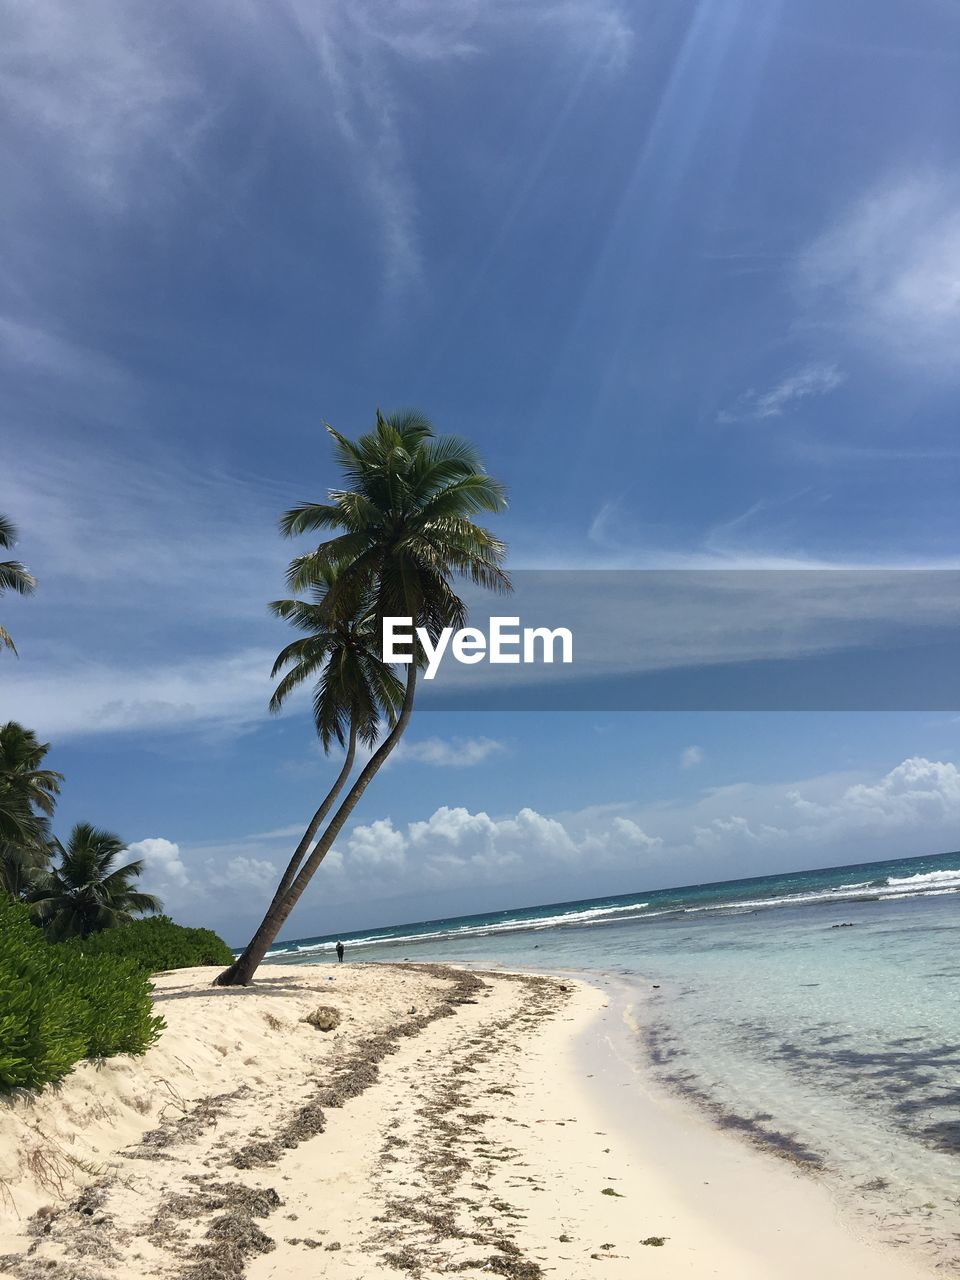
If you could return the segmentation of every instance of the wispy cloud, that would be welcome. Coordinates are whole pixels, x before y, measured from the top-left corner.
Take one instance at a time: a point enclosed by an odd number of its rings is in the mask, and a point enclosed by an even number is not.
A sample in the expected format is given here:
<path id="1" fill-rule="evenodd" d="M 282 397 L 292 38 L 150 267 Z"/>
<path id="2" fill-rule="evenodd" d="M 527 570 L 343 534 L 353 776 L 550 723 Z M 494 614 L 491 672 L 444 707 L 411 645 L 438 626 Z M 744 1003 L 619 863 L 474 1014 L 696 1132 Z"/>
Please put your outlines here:
<path id="1" fill-rule="evenodd" d="M 731 408 L 719 411 L 717 421 L 725 424 L 748 421 L 759 421 L 782 416 L 806 400 L 826 395 L 845 383 L 846 376 L 836 364 L 814 362 L 807 364 L 786 376 L 768 390 L 760 392 L 752 388 L 743 393 Z"/>
<path id="2" fill-rule="evenodd" d="M 37 206 L 68 193 L 90 210 L 114 216 L 135 212 L 152 220 L 175 199 L 185 177 L 198 186 L 205 182 L 204 149 L 230 121 L 239 75 L 254 78 L 271 110 L 285 114 L 284 128 L 304 149 L 304 182 L 329 185 L 341 163 L 377 236 L 387 290 L 396 294 L 418 279 L 422 270 L 421 202 L 413 159 L 417 110 L 407 73 L 471 61 L 523 44 L 539 58 L 569 51 L 590 59 L 599 72 L 617 73 L 625 64 L 635 39 L 625 5 L 618 0 L 534 0 L 519 6 L 507 0 L 391 3 L 387 0 L 214 0 L 202 10 L 178 3 L 163 8 L 100 0 L 79 7 L 66 0 L 35 0 L 0 13 L 0 109 L 7 116 L 2 158 L 7 179 L 0 207 L 8 241 L 32 243 L 30 227 Z M 341 157 L 316 142 L 338 138 Z M 20 280 L 21 291 L 29 297 L 29 281 Z"/>
<path id="3" fill-rule="evenodd" d="M 393 755 L 398 762 L 410 762 L 442 767 L 464 768 L 478 765 L 497 755 L 503 754 L 506 748 L 503 742 L 487 737 L 445 739 L 440 737 L 430 737 L 416 741 L 401 741 Z"/>
<path id="4" fill-rule="evenodd" d="M 181 158 L 186 137 L 204 109 L 202 87 L 171 11 L 114 0 L 92 0 L 81 7 L 64 0 L 35 0 L 6 7 L 0 19 L 0 102 L 6 118 L 7 147 L 32 158 L 55 164 L 77 193 L 122 208 L 138 192 L 133 176 L 149 172 L 150 164 Z"/>
<path id="5" fill-rule="evenodd" d="M 73 610 L 75 639 L 80 643 L 84 622 L 93 621 L 102 632 L 105 615 L 115 614 L 118 628 L 133 610 L 141 627 L 140 652 L 173 629 L 183 632 L 216 620 L 242 617 L 267 623 L 266 602 L 279 594 L 291 548 L 276 534 L 276 518 L 286 501 L 286 490 L 279 492 L 266 481 L 184 466 L 163 446 L 142 437 L 119 441 L 115 448 L 101 436 L 94 457 L 85 445 L 62 435 L 49 435 L 52 446 L 41 455 L 29 447 L 29 429 L 10 433 L 18 452 L 18 467 L 0 474 L 0 510 L 15 512 L 24 551 L 41 582 L 41 590 L 32 601 L 27 623 L 43 628 L 48 610 Z M 96 592 L 96 611 L 91 613 L 91 590 Z M 100 653 L 111 647 L 101 634 Z"/>
<path id="6" fill-rule="evenodd" d="M 815 321 L 824 327 L 840 329 L 879 355 L 895 357 L 943 374 L 956 373 L 960 338 L 960 185 L 953 176 L 935 173 L 893 181 L 867 195 L 810 244 L 799 260 L 799 286 L 812 308 Z"/>
<path id="7" fill-rule="evenodd" d="M 266 719 L 271 687 L 268 677 L 273 650 L 250 650 L 155 664 L 85 662 L 73 655 L 61 664 L 25 659 L 5 677 L 4 715 L 31 725 L 45 738 L 60 740 L 80 735 L 153 730 L 194 731 L 216 727 L 238 727 Z"/>
<path id="8" fill-rule="evenodd" d="M 703 763 L 705 757 L 703 748 L 698 745 L 691 745 L 684 749 L 681 756 L 681 768 L 687 770 L 698 766 Z"/>
<path id="9" fill-rule="evenodd" d="M 535 37 L 540 52 L 560 44 L 592 56 L 610 72 L 622 69 L 633 43 L 633 30 L 618 0 L 536 0 L 520 6 L 501 0 L 454 0 L 442 6 L 427 0 L 398 5 L 378 0 L 346 0 L 321 6 L 300 0 L 284 0 L 293 28 L 312 55 L 333 109 L 332 118 L 379 236 L 388 292 L 395 295 L 420 277 L 423 265 L 419 194 L 411 165 L 411 104 L 401 85 L 409 64 L 443 65 L 480 60 L 498 49 Z M 271 6 L 247 8 L 270 45 L 276 43 L 276 10 Z"/>
<path id="10" fill-rule="evenodd" d="M 99 353 L 60 336 L 50 329 L 29 324 L 10 315 L 0 314 L 0 362 L 19 371 L 82 383 L 87 390 L 99 384 L 115 391 L 129 380 L 121 368 Z"/>
<path id="11" fill-rule="evenodd" d="M 113 449 L 100 439 L 95 457 L 65 437 L 39 457 L 26 436 L 14 432 L 19 468 L 0 474 L 0 509 L 14 514 L 21 533 L 21 554 L 40 581 L 39 591 L 17 610 L 16 627 L 21 659 L 4 670 L 4 710 L 51 737 L 156 728 L 206 730 L 218 725 L 243 725 L 264 718 L 271 689 L 269 669 L 287 630 L 269 615 L 266 602 L 283 593 L 283 571 L 292 551 L 276 533 L 276 515 L 288 503 L 265 482 L 180 466 L 160 447 L 140 438 Z"/>

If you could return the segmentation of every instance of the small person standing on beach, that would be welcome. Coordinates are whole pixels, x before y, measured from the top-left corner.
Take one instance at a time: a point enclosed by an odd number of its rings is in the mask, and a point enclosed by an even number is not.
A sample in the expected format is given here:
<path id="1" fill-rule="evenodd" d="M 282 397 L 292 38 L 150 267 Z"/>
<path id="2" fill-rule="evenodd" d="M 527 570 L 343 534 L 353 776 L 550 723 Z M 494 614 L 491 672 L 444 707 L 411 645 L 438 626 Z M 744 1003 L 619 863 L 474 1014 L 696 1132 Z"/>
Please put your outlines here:
<path id="1" fill-rule="evenodd" d="M 342 963 L 343 961 L 345 948 L 341 940 L 336 943 L 336 950 L 338 962 Z"/>

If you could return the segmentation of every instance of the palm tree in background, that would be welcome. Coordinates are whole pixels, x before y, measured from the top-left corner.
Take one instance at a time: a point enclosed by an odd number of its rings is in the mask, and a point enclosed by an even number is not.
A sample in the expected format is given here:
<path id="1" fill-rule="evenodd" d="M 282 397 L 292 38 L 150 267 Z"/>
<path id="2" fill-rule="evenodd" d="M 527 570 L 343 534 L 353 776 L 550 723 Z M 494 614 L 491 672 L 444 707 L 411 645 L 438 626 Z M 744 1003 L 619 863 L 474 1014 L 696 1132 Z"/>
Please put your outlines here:
<path id="1" fill-rule="evenodd" d="M 104 929 L 128 923 L 138 915 L 158 913 L 163 907 L 157 897 L 134 889 L 134 881 L 142 874 L 144 863 L 140 859 L 121 865 L 116 864 L 127 848 L 117 835 L 81 822 L 73 828 L 66 846 L 55 840 L 51 846 L 56 861 L 33 896 L 33 914 L 51 941 L 63 941 L 72 937 L 85 938 Z"/>
<path id="2" fill-rule="evenodd" d="M 385 417 L 378 410 L 374 430 L 353 441 L 329 427 L 336 458 L 350 488 L 331 491 L 327 504 L 307 503 L 286 513 L 280 524 L 286 537 L 322 530 L 336 534 L 292 562 L 287 581 L 295 592 L 325 586 L 319 608 L 329 621 L 353 616 L 358 601 L 364 601 L 379 640 L 384 616 L 408 616 L 435 641 L 444 626 L 463 627 L 467 608 L 453 589 L 454 578 L 465 577 L 486 588 L 507 592 L 511 586 L 502 566 L 506 546 L 472 518 L 484 512 L 501 512 L 507 504 L 503 487 L 486 474 L 474 447 L 456 436 L 438 437 L 422 413 L 405 412 Z M 370 758 L 283 895 L 278 895 L 242 957 L 216 980 L 222 985 L 247 984 L 368 786 L 400 740 L 413 712 L 419 659 L 407 665 L 403 698 L 395 723 Z"/>
<path id="3" fill-rule="evenodd" d="M 53 814 L 63 777 L 59 772 L 41 767 L 50 745 L 40 742 L 34 732 L 13 721 L 0 725 L 0 858 L 7 870 L 0 869 L 0 884 L 13 883 L 21 885 L 27 872 L 41 869 L 48 861 L 48 820 Z"/>
<path id="4" fill-rule="evenodd" d="M 7 590 L 12 590 L 22 595 L 32 594 L 36 587 L 36 580 L 19 561 L 0 561 L 0 593 Z M 0 549 L 10 549 L 17 543 L 17 532 L 15 527 L 7 517 L 0 513 Z M 5 647 L 16 653 L 16 647 L 8 631 L 0 624 L 0 645 Z"/>
<path id="5" fill-rule="evenodd" d="M 29 902 L 45 883 L 49 872 L 49 847 L 45 845 L 27 846 L 0 839 L 0 892 L 18 901 Z M 47 827 L 47 819 L 41 819 L 43 826 Z"/>
<path id="6" fill-rule="evenodd" d="M 390 666 L 383 662 L 375 615 L 361 604 L 345 616 L 331 615 L 324 605 L 327 594 L 336 581 L 336 571 L 329 567 L 321 573 L 322 581 L 312 588 L 310 602 L 290 598 L 271 603 L 271 611 L 305 633 L 280 651 L 271 673 L 274 678 L 287 669 L 271 698 L 270 710 L 277 713 L 291 693 L 304 683 L 314 679 L 313 707 L 315 727 L 325 754 L 337 744 L 346 751 L 339 774 L 310 821 L 285 870 L 266 915 L 265 922 L 287 893 L 311 844 L 352 771 L 358 742 L 373 750 L 385 721 L 392 728 L 403 700 L 404 687 Z M 245 953 L 227 972 L 245 965 Z"/>

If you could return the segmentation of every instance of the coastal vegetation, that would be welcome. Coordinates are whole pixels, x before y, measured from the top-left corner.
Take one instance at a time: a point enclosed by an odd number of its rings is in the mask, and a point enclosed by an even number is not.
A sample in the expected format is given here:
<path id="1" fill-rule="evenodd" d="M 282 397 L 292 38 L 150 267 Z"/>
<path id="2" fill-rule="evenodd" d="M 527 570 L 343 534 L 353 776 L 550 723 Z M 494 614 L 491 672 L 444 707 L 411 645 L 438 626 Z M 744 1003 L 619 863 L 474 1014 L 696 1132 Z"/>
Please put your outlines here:
<path id="1" fill-rule="evenodd" d="M 156 896 L 136 890 L 135 882 L 143 872 L 143 861 L 138 859 L 119 865 L 126 846 L 117 835 L 84 822 L 75 824 L 65 844 L 51 834 L 51 824 L 64 775 L 43 766 L 50 744 L 40 742 L 36 734 L 13 720 L 0 726 L 0 895 L 28 905 L 32 921 L 42 927 L 49 941 L 62 942 L 74 937 L 85 938 L 101 930 L 126 924 L 141 915 L 159 912 L 162 904 Z"/>
<path id="2" fill-rule="evenodd" d="M 132 921 L 119 927 L 102 930 L 82 940 L 73 940 L 63 946 L 88 956 L 116 956 L 130 960 L 142 971 L 151 974 L 183 968 L 230 964 L 234 955 L 225 942 L 212 930 L 186 927 L 175 923 L 168 916 L 159 915 Z"/>
<path id="3" fill-rule="evenodd" d="M 125 844 L 118 836 L 85 823 L 75 824 L 65 844 L 51 836 L 50 827 L 63 776 L 43 765 L 49 747 L 17 722 L 0 725 L 0 1094 L 16 1089 L 39 1089 L 62 1080 L 80 1060 L 105 1058 L 121 1053 L 142 1054 L 158 1037 L 165 1023 L 152 1012 L 150 973 L 186 966 L 228 964 L 233 956 L 226 944 L 209 930 L 184 928 L 165 917 L 141 918 L 160 909 L 159 899 L 134 887 L 144 868 L 141 860 L 124 861 Z"/>
<path id="4" fill-rule="evenodd" d="M 61 1080 L 82 1059 L 100 1059 L 121 1053 L 142 1054 L 158 1037 L 165 1023 L 153 1014 L 149 977 L 133 960 L 113 955 L 86 955 L 75 946 L 52 944 L 32 922 L 28 907 L 0 895 L 0 1091 L 38 1089 Z"/>
<path id="5" fill-rule="evenodd" d="M 373 778 L 393 751 L 412 718 L 419 669 L 426 659 L 419 641 L 401 687 L 375 653 L 386 617 L 406 617 L 435 643 L 446 627 L 461 628 L 466 620 L 466 606 L 453 587 L 461 576 L 484 588 L 507 592 L 511 585 L 502 567 L 506 546 L 473 518 L 505 510 L 505 489 L 486 473 L 475 449 L 457 436 L 438 436 L 426 416 L 413 410 L 385 416 L 377 411 L 374 429 L 354 441 L 328 426 L 345 488 L 331 490 L 327 503 L 306 503 L 285 513 L 280 530 L 288 538 L 319 531 L 334 535 L 291 562 L 287 583 L 295 593 L 308 593 L 309 603 L 296 599 L 277 602 L 273 610 L 307 634 L 280 653 L 273 674 L 290 667 L 272 699 L 276 710 L 294 686 L 315 677 L 314 715 L 321 744 L 328 751 L 335 741 L 346 748 L 343 769 L 300 840 L 261 923 L 242 955 L 216 979 L 220 986 L 248 983 Z M 357 739 L 377 745 L 321 834 L 317 834 L 352 771 Z"/>
<path id="6" fill-rule="evenodd" d="M 141 860 L 124 861 L 125 844 L 118 836 L 85 823 L 75 824 L 65 844 L 50 835 L 50 826 L 63 780 L 61 773 L 43 767 L 49 745 L 15 721 L 0 726 L 0 1094 L 16 1089 L 39 1089 L 62 1080 L 80 1060 L 146 1052 L 165 1025 L 152 1011 L 150 973 L 200 964 L 223 965 L 233 960 L 229 947 L 210 930 L 182 928 L 165 917 L 137 918 L 161 910 L 158 899 L 134 887 L 144 868 Z"/>

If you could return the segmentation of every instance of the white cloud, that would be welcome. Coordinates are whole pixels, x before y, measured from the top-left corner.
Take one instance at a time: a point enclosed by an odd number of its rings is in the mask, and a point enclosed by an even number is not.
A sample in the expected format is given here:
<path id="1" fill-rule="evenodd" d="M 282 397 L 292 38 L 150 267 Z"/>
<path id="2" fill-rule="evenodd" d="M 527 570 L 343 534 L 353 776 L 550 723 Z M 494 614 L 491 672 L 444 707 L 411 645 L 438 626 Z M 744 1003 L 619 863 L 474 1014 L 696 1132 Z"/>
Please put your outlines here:
<path id="1" fill-rule="evenodd" d="M 548 816 L 528 807 L 501 818 L 462 807 L 441 806 L 429 817 L 398 829 L 388 818 L 354 828 L 342 845 L 343 858 L 334 877 L 336 894 L 370 890 L 374 882 L 363 878 L 374 871 L 377 891 L 383 896 L 418 889 L 443 889 L 536 880 L 581 884 L 583 894 L 605 891 L 596 874 L 632 879 L 634 887 L 725 878 L 735 866 L 735 874 L 760 874 L 815 863 L 864 860 L 946 847 L 960 823 L 960 770 L 953 762 L 909 758 L 879 777 L 862 780 L 839 774 L 780 784 L 743 783 L 708 790 L 692 802 L 657 803 L 648 807 L 628 804 Z"/>
<path id="2" fill-rule="evenodd" d="M 800 286 L 813 301 L 825 326 L 839 326 L 880 354 L 889 354 L 946 374 L 957 369 L 956 351 L 960 345 L 960 184 L 951 176 L 931 174 L 893 182 L 865 197 L 807 249 L 800 259 Z"/>
<path id="3" fill-rule="evenodd" d="M 809 363 L 783 378 L 780 382 L 762 393 L 751 388 L 742 395 L 731 409 L 721 411 L 717 416 L 720 423 L 730 423 L 779 417 L 806 400 L 828 394 L 843 384 L 847 377 L 836 364 L 824 363 Z"/>
<path id="4" fill-rule="evenodd" d="M 486 737 L 445 739 L 440 737 L 431 737 L 412 742 L 401 740 L 390 759 L 400 762 L 411 762 L 443 767 L 465 768 L 481 764 L 493 756 L 503 753 L 506 749 L 502 742 Z"/>
<path id="5" fill-rule="evenodd" d="M 276 515 L 289 501 L 265 480 L 257 484 L 221 474 L 184 470 L 160 448 L 141 441 L 134 455 L 125 440 L 113 446 L 101 440 L 94 455 L 63 439 L 41 456 L 28 444 L 29 432 L 11 432 L 12 441 L 22 441 L 17 468 L 0 474 L 0 509 L 14 514 L 21 533 L 20 553 L 41 584 L 33 598 L 13 602 L 21 660 L 5 674 L 8 711 L 52 736 L 146 728 L 241 724 L 266 717 L 272 662 L 287 630 L 269 616 L 267 601 L 283 593 L 283 572 L 292 550 L 276 533 Z"/>
<path id="6" fill-rule="evenodd" d="M 637 823 L 616 815 L 602 828 L 593 826 L 574 834 L 562 820 L 526 807 L 511 815 L 495 819 L 483 811 L 473 812 L 463 807 L 441 806 L 426 820 L 412 822 L 402 831 L 387 820 L 355 828 L 343 846 L 343 860 L 340 866 L 344 883 L 366 868 L 376 868 L 380 890 L 386 887 L 383 878 L 386 869 L 393 871 L 396 883 L 438 889 L 516 882 L 552 873 L 575 871 L 585 866 L 628 864 L 660 847 L 661 841 L 648 835 Z"/>
<path id="7" fill-rule="evenodd" d="M 181 859 L 179 845 L 165 838 L 159 837 L 149 837 L 128 845 L 128 852 L 145 863 L 144 871 L 145 883 L 158 883 L 161 889 L 166 886 L 184 887 L 188 882 L 188 871 Z"/>
<path id="8" fill-rule="evenodd" d="M 928 826 L 949 826 L 960 820 L 960 771 L 952 762 L 932 761 L 923 757 L 910 757 L 873 783 L 860 782 L 845 788 L 839 796 L 820 802 L 806 798 L 799 792 L 792 793 L 794 805 L 804 824 L 813 827 L 836 829 L 870 828 L 874 829 L 921 828 Z"/>
<path id="9" fill-rule="evenodd" d="M 407 842 L 401 833 L 395 830 L 389 819 L 381 819 L 371 824 L 358 826 L 353 829 L 344 844 L 343 853 L 350 866 L 381 873 L 386 869 L 402 869 Z"/>
<path id="10" fill-rule="evenodd" d="M 408 73 L 422 74 L 421 67 L 479 61 L 503 48 L 529 47 L 538 56 L 572 55 L 601 75 L 624 67 L 635 41 L 626 6 L 618 0 L 532 0 L 520 6 L 508 0 L 414 0 L 401 4 L 380 0 L 213 0 L 201 8 L 177 3 L 162 7 L 97 0 L 78 6 L 67 0 L 15 1 L 0 17 L 0 105 L 7 110 L 5 174 L 26 176 L 18 183 L 10 180 L 0 206 L 16 224 L 16 237 L 43 251 L 31 238 L 31 210 L 47 188 L 59 196 L 64 189 L 114 215 L 131 210 L 155 219 L 157 208 L 175 199 L 186 175 L 194 188 L 204 184 L 203 146 L 219 127 L 228 128 L 240 81 L 258 82 L 270 115 L 285 113 L 284 133 L 305 143 L 304 181 L 345 185 L 334 170 L 341 159 L 378 239 L 388 291 L 395 293 L 416 280 L 421 272 L 420 200 L 411 160 L 418 123 L 408 87 Z"/>
<path id="11" fill-rule="evenodd" d="M 538 51 L 561 44 L 610 71 L 623 67 L 633 43 L 633 31 L 618 0 L 535 0 L 520 6 L 508 0 L 453 0 L 443 5 L 424 0 L 398 5 L 380 0 L 346 0 L 318 5 L 308 0 L 287 0 L 285 5 L 299 44 L 311 52 L 321 90 L 332 106 L 331 116 L 379 238 L 388 292 L 394 295 L 418 279 L 422 271 L 419 195 L 410 164 L 411 141 L 409 104 L 401 86 L 408 64 L 454 64 L 478 60 L 500 47 L 532 38 Z M 259 44 L 276 50 L 276 5 L 247 5 L 247 18 Z M 300 91 L 314 97 L 314 87 Z M 287 65 L 300 61 L 288 56 Z"/>
<path id="12" fill-rule="evenodd" d="M 460 806 L 441 806 L 425 819 L 397 825 L 388 816 L 350 827 L 327 857 L 285 933 L 289 938 L 330 931 L 335 914 L 362 918 L 359 904 L 376 901 L 380 913 L 395 898 L 395 920 L 429 916 L 433 894 L 460 894 L 458 911 L 468 910 L 475 893 L 501 903 L 547 901 L 785 871 L 805 866 L 839 865 L 953 848 L 960 823 L 960 770 L 955 763 L 911 756 L 877 777 L 834 774 L 777 783 L 741 783 L 706 790 L 692 802 L 622 803 L 551 815 L 527 807 L 499 817 Z M 284 829 L 185 847 L 155 836 L 131 845 L 131 851 L 148 859 L 147 887 L 161 892 L 168 909 L 187 923 L 206 923 L 238 942 L 256 926 L 300 829 Z"/>
<path id="13" fill-rule="evenodd" d="M 697 745 L 691 745 L 684 749 L 681 756 L 681 768 L 685 769 L 691 769 L 701 764 L 704 759 L 704 753 L 703 748 Z"/>
<path id="14" fill-rule="evenodd" d="M 127 385 L 127 376 L 121 368 L 99 353 L 63 338 L 53 331 L 28 324 L 9 315 L 0 314 L 0 361 L 23 371 L 28 371 L 45 378 L 51 376 L 71 382 L 81 382 L 88 392 L 99 390 L 116 396 Z"/>
<path id="15" fill-rule="evenodd" d="M 710 848 L 725 848 L 733 844 L 741 846 L 745 843 L 755 845 L 762 842 L 769 846 L 772 841 L 780 840 L 788 834 L 784 829 L 761 822 L 752 827 L 750 820 L 741 815 L 733 814 L 725 817 L 714 818 L 708 826 L 693 826 L 693 842 L 696 846 Z"/>
<path id="16" fill-rule="evenodd" d="M 203 106 L 201 85 L 180 42 L 170 10 L 112 0 L 90 0 L 80 7 L 67 0 L 32 0 L 7 6 L 0 20 L 0 102 L 6 110 L 8 140 L 19 140 L 24 151 L 32 150 L 55 164 L 74 182 L 76 191 L 119 206 L 136 194 L 135 173 L 146 174 L 156 162 L 180 159 L 192 125 Z"/>
<path id="17" fill-rule="evenodd" d="M 274 889 L 279 878 L 277 869 L 273 863 L 267 860 L 241 856 L 237 856 L 228 860 L 222 868 L 211 872 L 210 877 L 211 883 L 236 889 L 252 889 L 265 893 Z"/>
<path id="18" fill-rule="evenodd" d="M 272 685 L 268 678 L 273 653 L 267 650 L 251 650 L 238 653 L 139 666 L 73 661 L 57 670 L 44 661 L 19 664 L 5 688 L 4 715 L 34 726 L 42 736 L 60 739 L 70 736 L 153 729 L 187 730 L 213 726 L 237 726 L 265 719 Z"/>

